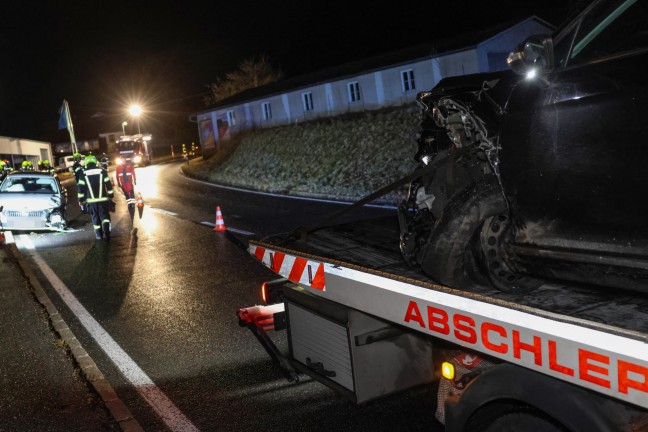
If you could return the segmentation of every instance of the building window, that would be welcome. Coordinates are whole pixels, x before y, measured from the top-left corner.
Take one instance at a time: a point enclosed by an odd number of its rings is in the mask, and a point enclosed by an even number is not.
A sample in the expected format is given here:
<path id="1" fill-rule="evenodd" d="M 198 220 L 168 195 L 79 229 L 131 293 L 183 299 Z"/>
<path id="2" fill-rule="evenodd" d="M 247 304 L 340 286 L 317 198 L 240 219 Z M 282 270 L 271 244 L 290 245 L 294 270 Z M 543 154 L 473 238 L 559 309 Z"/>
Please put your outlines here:
<path id="1" fill-rule="evenodd" d="M 349 102 L 356 102 L 361 100 L 359 84 L 356 80 L 356 82 L 352 82 L 348 83 L 348 90 Z"/>
<path id="2" fill-rule="evenodd" d="M 263 118 L 264 120 L 268 120 L 272 119 L 271 103 L 269 102 L 264 102 L 262 105 Z"/>
<path id="3" fill-rule="evenodd" d="M 232 110 L 228 111 L 227 112 L 227 118 L 229 126 L 234 126 L 236 123 L 235 112 Z"/>
<path id="4" fill-rule="evenodd" d="M 411 91 L 416 89 L 414 75 L 414 73 L 412 69 L 407 70 L 401 71 L 402 85 L 403 92 L 406 92 Z"/>
<path id="5" fill-rule="evenodd" d="M 314 109 L 312 93 L 308 92 L 309 93 L 302 93 L 302 98 L 304 110 L 306 112 L 311 111 Z"/>

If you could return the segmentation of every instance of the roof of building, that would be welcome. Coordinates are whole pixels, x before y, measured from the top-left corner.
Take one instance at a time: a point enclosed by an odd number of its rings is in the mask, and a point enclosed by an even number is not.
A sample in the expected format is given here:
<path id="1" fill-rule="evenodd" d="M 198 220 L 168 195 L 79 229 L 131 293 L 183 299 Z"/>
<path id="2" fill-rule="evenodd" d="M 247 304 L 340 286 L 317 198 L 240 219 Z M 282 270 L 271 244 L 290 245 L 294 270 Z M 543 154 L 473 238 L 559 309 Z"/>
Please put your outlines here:
<path id="1" fill-rule="evenodd" d="M 222 100 L 195 114 L 199 114 L 214 111 L 215 109 L 238 105 L 245 102 L 323 83 L 381 69 L 390 66 L 396 66 L 409 63 L 416 60 L 435 57 L 442 54 L 467 50 L 506 31 L 512 27 L 534 19 L 554 30 L 554 26 L 536 16 L 532 16 L 524 20 L 500 24 L 481 31 L 465 35 L 458 35 L 446 38 L 441 38 L 425 43 L 390 52 L 377 56 L 362 59 L 308 74 L 289 78 L 258 87 L 249 89 Z"/>

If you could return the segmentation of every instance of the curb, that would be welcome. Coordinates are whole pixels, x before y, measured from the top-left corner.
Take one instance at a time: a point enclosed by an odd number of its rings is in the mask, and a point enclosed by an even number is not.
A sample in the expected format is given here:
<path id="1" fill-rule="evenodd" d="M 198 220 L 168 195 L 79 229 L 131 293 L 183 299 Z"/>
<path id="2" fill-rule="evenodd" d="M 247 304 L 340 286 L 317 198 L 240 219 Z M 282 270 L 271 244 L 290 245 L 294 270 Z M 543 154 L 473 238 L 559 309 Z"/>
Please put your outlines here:
<path id="1" fill-rule="evenodd" d="M 47 311 L 51 325 L 68 347 L 84 376 L 104 403 L 110 414 L 118 424 L 122 432 L 144 432 L 144 430 L 124 403 L 123 403 L 97 366 L 67 325 L 43 289 L 40 283 L 23 255 L 14 244 L 7 244 L 8 253 L 15 258 L 32 287 L 36 298 Z"/>

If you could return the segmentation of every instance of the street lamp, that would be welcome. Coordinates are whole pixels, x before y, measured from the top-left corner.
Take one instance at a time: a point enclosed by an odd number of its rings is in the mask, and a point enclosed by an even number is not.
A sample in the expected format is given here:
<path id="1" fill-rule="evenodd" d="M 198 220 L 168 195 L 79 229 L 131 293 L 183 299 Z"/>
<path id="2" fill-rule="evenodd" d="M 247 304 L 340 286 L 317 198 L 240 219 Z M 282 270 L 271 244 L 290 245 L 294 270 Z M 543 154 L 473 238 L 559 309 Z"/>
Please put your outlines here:
<path id="1" fill-rule="evenodd" d="M 126 135 L 125 130 L 125 126 L 129 125 L 128 124 L 126 121 L 123 121 L 121 125 L 122 125 L 123 135 Z"/>
<path id="2" fill-rule="evenodd" d="M 137 118 L 138 134 L 141 134 L 140 123 L 140 114 L 141 116 L 143 110 L 142 109 L 138 104 L 130 105 L 129 112 L 131 116 Z"/>

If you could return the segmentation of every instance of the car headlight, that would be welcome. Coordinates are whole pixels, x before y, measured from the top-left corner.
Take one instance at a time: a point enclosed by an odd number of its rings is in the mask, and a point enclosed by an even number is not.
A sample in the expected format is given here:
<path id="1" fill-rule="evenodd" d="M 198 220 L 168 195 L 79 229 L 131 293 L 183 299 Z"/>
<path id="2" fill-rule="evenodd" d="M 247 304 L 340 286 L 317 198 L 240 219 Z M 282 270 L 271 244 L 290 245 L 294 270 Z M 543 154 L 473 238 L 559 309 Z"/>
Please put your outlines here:
<path id="1" fill-rule="evenodd" d="M 138 155 L 134 157 L 134 162 L 136 163 L 140 163 L 141 161 L 141 156 Z"/>

